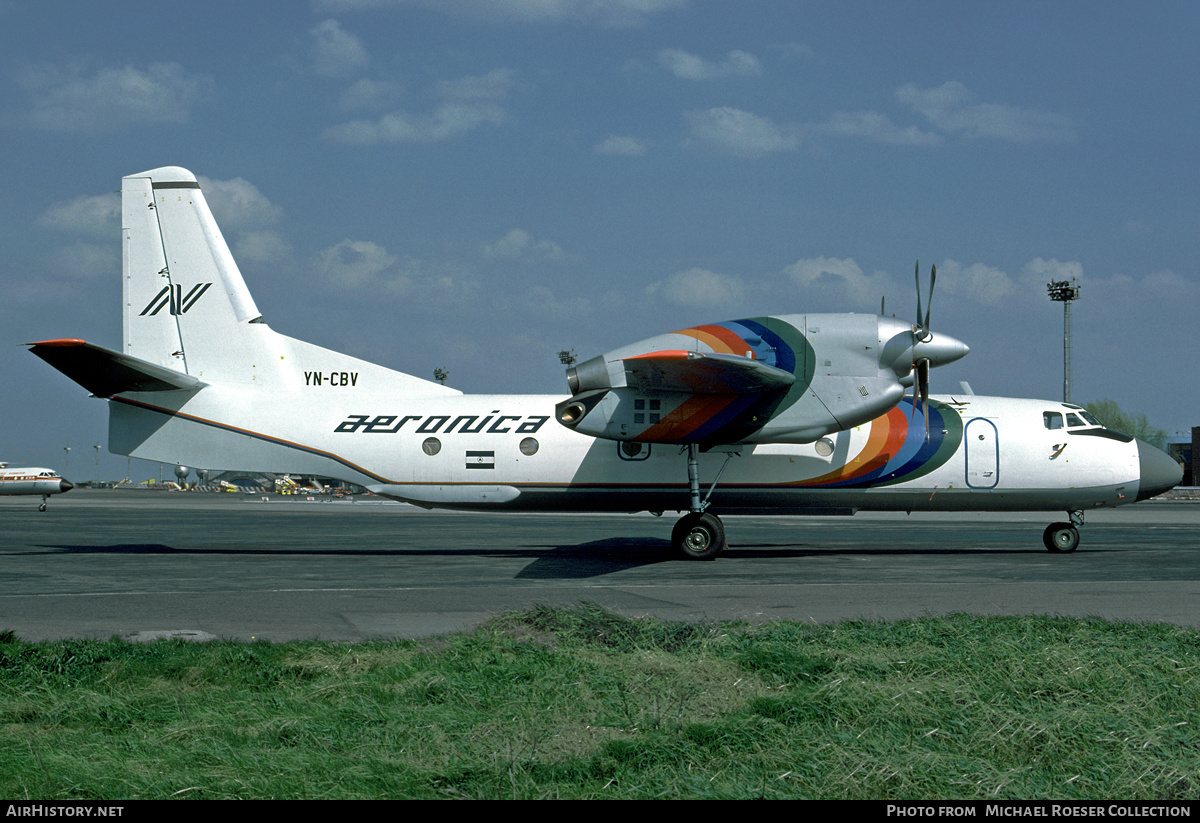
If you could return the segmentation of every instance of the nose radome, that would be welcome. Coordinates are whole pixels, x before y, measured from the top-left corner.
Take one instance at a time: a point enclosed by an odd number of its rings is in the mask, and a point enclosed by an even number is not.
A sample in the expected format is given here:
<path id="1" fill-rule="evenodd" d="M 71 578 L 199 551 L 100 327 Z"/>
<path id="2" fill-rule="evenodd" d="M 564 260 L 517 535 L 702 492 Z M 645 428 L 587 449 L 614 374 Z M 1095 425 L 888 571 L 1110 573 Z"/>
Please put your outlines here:
<path id="1" fill-rule="evenodd" d="M 1179 464 L 1167 454 L 1143 441 L 1137 439 L 1140 471 L 1139 491 L 1136 499 L 1140 501 L 1153 497 L 1169 490 L 1181 482 L 1183 473 Z"/>

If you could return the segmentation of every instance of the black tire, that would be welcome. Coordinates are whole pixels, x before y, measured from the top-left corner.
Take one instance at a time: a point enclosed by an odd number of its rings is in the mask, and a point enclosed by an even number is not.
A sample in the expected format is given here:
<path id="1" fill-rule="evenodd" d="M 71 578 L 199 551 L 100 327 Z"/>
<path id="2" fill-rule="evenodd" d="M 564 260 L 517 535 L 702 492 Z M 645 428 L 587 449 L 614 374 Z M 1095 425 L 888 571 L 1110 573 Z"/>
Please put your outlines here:
<path id="1" fill-rule="evenodd" d="M 676 552 L 685 559 L 698 560 L 713 560 L 726 549 L 726 542 L 723 524 L 717 516 L 711 514 L 692 512 L 679 519 L 672 532 L 672 545 Z"/>
<path id="2" fill-rule="evenodd" d="M 1058 522 L 1048 526 L 1044 532 L 1043 537 L 1044 544 L 1051 553 L 1069 553 L 1075 551 L 1079 543 L 1079 531 L 1072 523 Z"/>

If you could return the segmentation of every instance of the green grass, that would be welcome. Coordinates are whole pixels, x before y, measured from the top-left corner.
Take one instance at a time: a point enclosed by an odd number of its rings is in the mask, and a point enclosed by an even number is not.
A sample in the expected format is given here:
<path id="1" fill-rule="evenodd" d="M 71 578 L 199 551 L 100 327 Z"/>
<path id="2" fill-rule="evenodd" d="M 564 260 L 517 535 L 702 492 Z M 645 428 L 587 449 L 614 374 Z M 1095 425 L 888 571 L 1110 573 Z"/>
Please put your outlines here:
<path id="1" fill-rule="evenodd" d="M 703 625 L 624 619 L 594 606 L 508 614 L 473 632 L 422 642 L 339 644 L 54 642 L 33 644 L 0 635 L 0 796 L 10 799 L 267 798 L 745 798 L 1192 799 L 1200 792 L 1200 634 L 1182 628 L 1073 619 L 949 617 L 889 623 Z"/>

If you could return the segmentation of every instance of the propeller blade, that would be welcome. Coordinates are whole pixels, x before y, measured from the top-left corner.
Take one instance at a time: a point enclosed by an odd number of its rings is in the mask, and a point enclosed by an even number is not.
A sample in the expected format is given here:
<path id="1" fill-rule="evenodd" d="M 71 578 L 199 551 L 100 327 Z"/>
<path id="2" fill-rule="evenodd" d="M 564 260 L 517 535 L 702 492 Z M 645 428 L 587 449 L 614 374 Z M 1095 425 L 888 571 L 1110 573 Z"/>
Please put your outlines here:
<path id="1" fill-rule="evenodd" d="M 919 270 L 919 259 L 916 263 L 914 275 L 915 279 L 917 302 L 916 322 L 918 326 L 922 323 L 922 303 Z"/>
<path id="2" fill-rule="evenodd" d="M 933 292 L 936 281 L 936 264 L 931 267 L 931 278 L 928 298 L 926 306 L 926 312 L 924 320 L 924 327 L 927 333 L 930 331 L 930 316 Z"/>
<path id="3" fill-rule="evenodd" d="M 916 365 L 916 394 L 923 406 L 926 442 L 929 438 L 929 383 L 931 363 L 928 358 L 921 358 Z"/>

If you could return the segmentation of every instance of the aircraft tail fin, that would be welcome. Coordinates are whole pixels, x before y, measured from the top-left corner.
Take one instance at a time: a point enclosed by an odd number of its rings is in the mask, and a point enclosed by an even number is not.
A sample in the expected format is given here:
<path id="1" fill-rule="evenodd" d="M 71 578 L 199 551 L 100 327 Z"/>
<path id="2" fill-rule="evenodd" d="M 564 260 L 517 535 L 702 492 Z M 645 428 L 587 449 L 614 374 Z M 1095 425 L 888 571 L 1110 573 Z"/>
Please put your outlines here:
<path id="1" fill-rule="evenodd" d="M 192 374 L 208 365 L 204 346 L 189 346 L 198 334 L 239 338 L 238 326 L 261 321 L 261 315 L 214 220 L 196 178 L 183 168 L 166 167 L 125 177 L 122 182 L 123 270 L 123 352 L 158 365 Z"/>
<path id="2" fill-rule="evenodd" d="M 192 376 L 202 381 L 239 382 L 279 388 L 303 387 L 306 375 L 352 374 L 377 387 L 424 393 L 460 393 L 436 384 L 278 334 L 266 326 L 211 212 L 196 176 L 181 167 L 164 167 L 128 176 L 122 180 L 123 272 L 123 354 L 149 364 Z"/>

